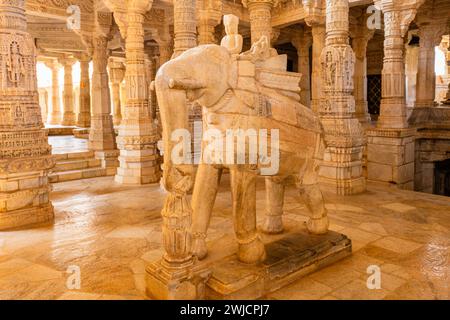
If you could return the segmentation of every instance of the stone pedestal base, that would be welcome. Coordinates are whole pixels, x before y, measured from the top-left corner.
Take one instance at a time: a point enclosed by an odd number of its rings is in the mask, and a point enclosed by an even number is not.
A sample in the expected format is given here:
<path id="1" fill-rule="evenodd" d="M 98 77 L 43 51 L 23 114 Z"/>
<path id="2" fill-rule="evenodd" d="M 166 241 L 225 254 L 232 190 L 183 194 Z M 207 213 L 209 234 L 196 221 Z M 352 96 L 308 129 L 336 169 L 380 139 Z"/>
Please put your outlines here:
<path id="1" fill-rule="evenodd" d="M 272 242 L 266 244 L 267 259 L 260 265 L 256 266 L 247 265 L 238 261 L 235 255 L 226 258 L 221 261 L 217 261 L 212 267 L 212 273 L 206 288 L 206 298 L 211 299 L 258 299 L 295 281 L 315 271 L 331 264 L 351 254 L 351 240 L 344 235 L 331 231 L 324 235 L 313 235 L 304 230 L 298 230 L 284 235 Z"/>
<path id="2" fill-rule="evenodd" d="M 160 179 L 160 173 L 158 161 L 157 146 L 157 137 L 153 136 L 133 137 L 124 137 L 119 134 L 117 139 L 120 150 L 119 160 L 120 164 L 115 177 L 115 181 L 122 184 L 140 185 L 158 182 Z M 140 144 L 135 144 L 137 140 Z"/>
<path id="3" fill-rule="evenodd" d="M 119 165 L 118 157 L 119 155 L 119 150 L 115 149 L 116 150 L 113 150 L 95 151 L 95 158 L 101 160 L 101 166 L 106 169 L 106 175 L 108 176 L 112 176 L 116 174 L 117 172 L 117 168 Z"/>
<path id="4" fill-rule="evenodd" d="M 163 260 L 150 264 L 146 269 L 146 291 L 147 295 L 153 298 L 161 300 L 194 300 L 205 299 L 205 290 L 206 282 L 210 276 L 210 271 L 207 267 L 203 269 L 200 265 L 193 265 L 176 268 L 171 268 Z"/>
<path id="5" fill-rule="evenodd" d="M 50 224 L 52 224 L 54 220 L 54 213 L 52 203 L 48 203 L 44 205 L 39 207 L 31 207 L 12 211 L 4 212 L 0 212 L 0 230 L 5 230 L 22 228 L 26 228 Z"/>
<path id="6" fill-rule="evenodd" d="M 415 139 L 416 129 L 382 129 L 378 128 L 367 130 L 368 142 L 368 180 L 388 185 L 395 185 L 400 188 L 410 190 L 414 190 L 414 175 L 415 145 Z"/>
<path id="7" fill-rule="evenodd" d="M 49 194 L 51 187 L 48 182 L 48 177 L 42 174 L 42 170 L 23 173 L 11 173 L 0 176 L 0 230 L 19 228 L 49 223 L 53 222 L 53 208 L 49 199 Z M 44 170 L 46 170 L 54 165 L 52 157 L 47 157 L 33 163 L 40 166 Z M 30 163 L 27 158 L 23 162 L 24 166 Z M 11 166 L 13 168 L 14 162 Z"/>

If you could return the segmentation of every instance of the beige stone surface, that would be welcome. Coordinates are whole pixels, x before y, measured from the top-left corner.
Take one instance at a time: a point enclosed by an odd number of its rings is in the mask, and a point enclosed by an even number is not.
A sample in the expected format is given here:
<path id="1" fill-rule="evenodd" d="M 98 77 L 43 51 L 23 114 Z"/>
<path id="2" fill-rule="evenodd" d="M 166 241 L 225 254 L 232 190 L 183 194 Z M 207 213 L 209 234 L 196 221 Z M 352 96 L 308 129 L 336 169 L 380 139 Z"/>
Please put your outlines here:
<path id="1" fill-rule="evenodd" d="M 106 177 L 56 184 L 52 196 L 56 214 L 55 226 L 19 231 L 0 232 L 0 238 L 3 244 L 0 251 L 0 298 L 5 299 L 14 299 L 38 297 L 42 299 L 143 299 L 145 287 L 143 267 L 160 258 L 163 250 L 160 242 L 155 242 L 151 233 L 160 238 L 161 219 L 160 212 L 165 194 L 156 184 L 143 187 L 126 187 L 114 183 L 112 177 Z M 291 285 L 272 294 L 267 298 L 278 299 L 448 299 L 448 284 L 449 264 L 444 261 L 450 250 L 449 239 L 450 222 L 447 214 L 450 200 L 444 197 L 387 189 L 369 184 L 368 193 L 340 198 L 325 192 L 326 205 L 338 208 L 329 211 L 331 223 L 345 226 L 347 234 L 355 241 L 362 241 L 362 247 L 340 263 L 314 273 Z M 212 250 L 233 245 L 233 241 L 228 242 L 221 238 L 213 240 L 209 237 L 216 231 L 232 237 L 232 225 L 223 223 L 230 220 L 228 181 L 226 175 L 220 187 L 207 244 Z M 382 205 L 389 203 L 408 203 L 427 216 L 427 220 L 420 220 L 412 213 L 397 215 Z M 369 290 L 365 285 L 368 275 L 365 271 L 369 265 L 379 265 L 381 270 L 381 290 Z M 66 284 L 68 275 L 66 271 L 69 265 L 79 265 L 81 272 L 81 290 L 68 290 Z M 289 187 L 286 196 L 286 203 L 295 203 L 295 190 Z M 257 198 L 264 200 L 264 181 L 258 181 Z M 366 223 L 377 224 L 385 230 L 386 235 L 366 227 Z M 307 213 L 300 208 L 292 208 L 291 213 L 307 219 Z M 348 206 L 362 208 L 363 212 L 347 210 Z M 287 214 L 284 218 L 287 222 L 291 219 Z M 265 212 L 258 212 L 258 216 L 263 216 Z"/>

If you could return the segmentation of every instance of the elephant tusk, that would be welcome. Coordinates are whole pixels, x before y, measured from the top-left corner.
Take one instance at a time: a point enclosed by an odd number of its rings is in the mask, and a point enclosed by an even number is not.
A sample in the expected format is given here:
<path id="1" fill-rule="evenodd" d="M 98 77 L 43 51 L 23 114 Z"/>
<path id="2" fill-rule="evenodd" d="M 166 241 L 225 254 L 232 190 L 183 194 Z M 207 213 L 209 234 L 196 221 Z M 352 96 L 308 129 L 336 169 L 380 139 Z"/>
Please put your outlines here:
<path id="1" fill-rule="evenodd" d="M 170 79 L 168 84 L 170 89 L 191 90 L 196 90 L 205 88 L 207 87 L 200 82 L 196 80 L 190 79 L 180 79 L 182 80 L 174 79 Z"/>

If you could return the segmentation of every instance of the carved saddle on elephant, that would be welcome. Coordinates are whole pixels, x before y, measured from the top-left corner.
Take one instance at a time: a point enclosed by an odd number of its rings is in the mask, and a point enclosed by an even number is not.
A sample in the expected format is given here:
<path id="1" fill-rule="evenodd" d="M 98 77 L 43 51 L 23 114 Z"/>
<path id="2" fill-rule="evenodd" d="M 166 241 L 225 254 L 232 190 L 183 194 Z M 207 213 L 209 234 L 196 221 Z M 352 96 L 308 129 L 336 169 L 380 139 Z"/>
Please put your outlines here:
<path id="1" fill-rule="evenodd" d="M 300 89 L 299 84 L 302 74 L 287 71 L 287 56 L 277 54 L 275 49 L 264 48 L 265 52 L 254 53 L 253 50 L 237 55 L 232 55 L 232 59 L 229 74 L 229 84 L 230 88 L 216 105 L 210 108 L 204 109 L 204 121 L 205 129 L 215 128 L 224 133 L 229 129 L 244 129 L 242 130 L 265 128 L 269 137 L 271 129 L 278 129 L 280 140 L 279 148 L 281 153 L 300 153 L 302 158 L 321 158 L 324 147 L 322 133 L 322 128 L 319 118 L 307 107 L 300 103 Z"/>

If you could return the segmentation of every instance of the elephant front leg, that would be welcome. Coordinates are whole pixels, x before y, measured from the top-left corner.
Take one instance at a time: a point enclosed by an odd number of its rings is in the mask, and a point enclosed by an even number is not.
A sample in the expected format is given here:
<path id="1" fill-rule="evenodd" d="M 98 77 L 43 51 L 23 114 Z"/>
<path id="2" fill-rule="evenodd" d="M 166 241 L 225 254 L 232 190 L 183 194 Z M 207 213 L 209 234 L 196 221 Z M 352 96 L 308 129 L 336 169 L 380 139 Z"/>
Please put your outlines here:
<path id="1" fill-rule="evenodd" d="M 232 196 L 233 200 L 233 207 L 234 227 L 239 247 L 238 250 L 238 259 L 242 262 L 252 264 L 259 263 L 265 259 L 265 248 L 257 233 L 256 222 L 256 172 L 245 166 L 241 166 L 237 165 L 230 168 Z"/>
<path id="2" fill-rule="evenodd" d="M 208 164 L 200 164 L 197 171 L 194 189 L 192 198 L 193 218 L 191 231 L 193 240 L 192 247 L 192 253 L 200 259 L 205 258 L 207 254 L 206 237 L 214 204 L 219 186 L 222 170 Z"/>
<path id="3" fill-rule="evenodd" d="M 297 185 L 304 202 L 311 214 L 310 218 L 307 222 L 307 227 L 308 231 L 314 234 L 323 234 L 328 231 L 329 221 L 323 198 L 323 196 L 318 184 L 317 178 L 318 164 L 314 162 L 308 166 L 306 171 L 303 177 L 303 181 Z"/>
<path id="4" fill-rule="evenodd" d="M 282 181 L 281 181 L 276 178 L 268 177 L 265 179 L 266 189 L 266 206 L 267 210 L 265 219 L 262 228 L 263 231 L 269 234 L 275 234 L 283 232 L 283 224 L 282 219 L 284 200 L 285 186 Z"/>

